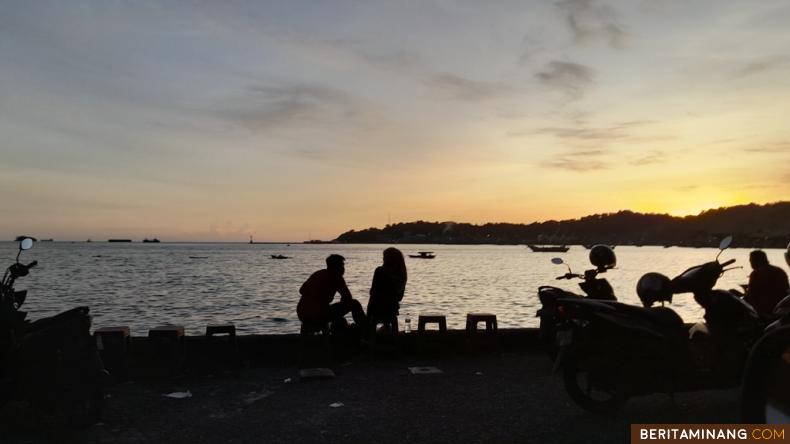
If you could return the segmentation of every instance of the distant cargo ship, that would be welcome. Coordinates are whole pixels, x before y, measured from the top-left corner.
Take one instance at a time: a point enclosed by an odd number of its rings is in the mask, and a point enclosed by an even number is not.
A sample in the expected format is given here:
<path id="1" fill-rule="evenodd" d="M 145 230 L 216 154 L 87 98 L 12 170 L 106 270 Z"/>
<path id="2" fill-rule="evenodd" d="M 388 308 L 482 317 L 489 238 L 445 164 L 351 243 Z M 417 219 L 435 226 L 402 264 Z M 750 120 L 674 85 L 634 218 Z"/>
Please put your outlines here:
<path id="1" fill-rule="evenodd" d="M 133 241 L 130 239 L 109 239 L 108 242 L 115 243 L 130 243 Z"/>
<path id="2" fill-rule="evenodd" d="M 565 245 L 553 246 L 542 246 L 529 244 L 526 246 L 534 252 L 567 252 L 569 249 L 569 247 Z"/>
<path id="3" fill-rule="evenodd" d="M 158 238 L 150 239 L 146 238 L 141 242 L 146 243 L 160 243 L 160 241 Z"/>

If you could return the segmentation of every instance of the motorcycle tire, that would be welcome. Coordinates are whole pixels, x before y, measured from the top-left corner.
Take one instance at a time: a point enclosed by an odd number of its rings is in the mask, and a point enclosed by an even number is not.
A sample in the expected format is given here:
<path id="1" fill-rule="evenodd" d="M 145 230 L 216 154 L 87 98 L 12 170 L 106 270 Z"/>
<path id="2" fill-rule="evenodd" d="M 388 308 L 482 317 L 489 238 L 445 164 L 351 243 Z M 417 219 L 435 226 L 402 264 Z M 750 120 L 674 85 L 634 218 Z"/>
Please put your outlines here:
<path id="1" fill-rule="evenodd" d="M 579 368 L 578 363 L 574 360 L 567 361 L 563 368 L 563 381 L 566 390 L 575 403 L 587 411 L 597 414 L 607 415 L 612 414 L 619 410 L 628 398 L 620 388 L 616 387 L 607 389 L 597 388 L 591 384 L 591 375 L 589 371 Z"/>

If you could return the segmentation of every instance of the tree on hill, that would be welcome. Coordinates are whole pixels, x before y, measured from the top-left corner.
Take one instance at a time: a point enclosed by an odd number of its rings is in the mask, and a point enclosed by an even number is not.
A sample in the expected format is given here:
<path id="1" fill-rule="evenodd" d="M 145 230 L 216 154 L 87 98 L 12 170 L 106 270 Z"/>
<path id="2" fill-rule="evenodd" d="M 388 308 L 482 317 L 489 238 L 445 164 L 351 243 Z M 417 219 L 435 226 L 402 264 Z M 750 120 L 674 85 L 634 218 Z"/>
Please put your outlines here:
<path id="1" fill-rule="evenodd" d="M 735 246 L 783 248 L 790 239 L 790 225 L 786 223 L 790 218 L 790 201 L 762 205 L 752 204 L 708 210 L 695 216 L 677 217 L 664 214 L 643 214 L 625 210 L 613 213 L 597 214 L 571 220 L 536 222 L 530 224 L 492 223 L 477 225 L 467 223 L 418 221 L 414 222 L 390 224 L 381 229 L 373 227 L 358 231 L 352 230 L 340 235 L 335 241 L 343 243 L 438 243 L 461 244 L 513 244 L 528 243 L 585 244 L 603 243 L 608 244 L 704 246 L 715 246 L 721 238 L 729 234 L 735 237 Z"/>

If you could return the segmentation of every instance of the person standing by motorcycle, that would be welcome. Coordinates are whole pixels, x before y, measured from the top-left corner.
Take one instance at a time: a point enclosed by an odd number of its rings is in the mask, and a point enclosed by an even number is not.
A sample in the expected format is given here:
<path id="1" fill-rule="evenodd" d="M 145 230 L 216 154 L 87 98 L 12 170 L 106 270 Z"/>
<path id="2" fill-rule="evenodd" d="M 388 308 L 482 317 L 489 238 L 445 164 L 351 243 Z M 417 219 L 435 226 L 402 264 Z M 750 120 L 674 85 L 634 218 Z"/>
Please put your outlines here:
<path id="1" fill-rule="evenodd" d="M 750 276 L 749 281 L 748 290 L 743 299 L 754 307 L 758 314 L 764 317 L 770 317 L 776 304 L 786 296 L 790 290 L 790 285 L 787 274 L 780 268 L 770 264 L 764 251 L 760 250 L 755 250 L 750 253 L 749 259 L 753 270 Z"/>

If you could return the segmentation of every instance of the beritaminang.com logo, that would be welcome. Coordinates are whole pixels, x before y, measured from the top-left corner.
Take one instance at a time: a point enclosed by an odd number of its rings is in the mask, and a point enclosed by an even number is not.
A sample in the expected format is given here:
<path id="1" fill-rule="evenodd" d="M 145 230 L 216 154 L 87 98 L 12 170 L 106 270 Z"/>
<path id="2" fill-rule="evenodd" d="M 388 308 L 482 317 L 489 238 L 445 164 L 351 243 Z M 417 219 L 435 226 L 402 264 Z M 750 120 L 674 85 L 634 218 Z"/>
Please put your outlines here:
<path id="1" fill-rule="evenodd" d="M 790 442 L 786 433 L 787 425 L 737 424 L 633 424 L 631 428 L 631 443 L 687 443 L 691 442 L 698 443 L 768 443 Z"/>

